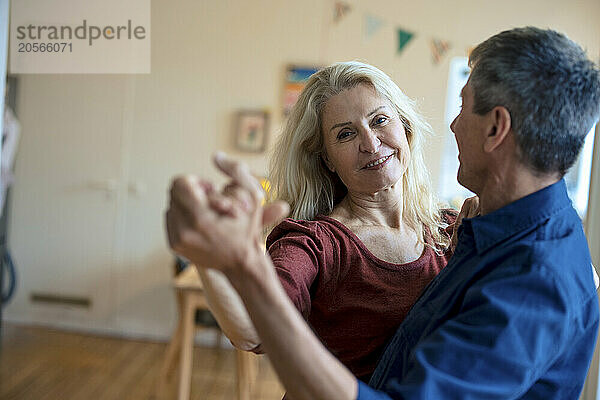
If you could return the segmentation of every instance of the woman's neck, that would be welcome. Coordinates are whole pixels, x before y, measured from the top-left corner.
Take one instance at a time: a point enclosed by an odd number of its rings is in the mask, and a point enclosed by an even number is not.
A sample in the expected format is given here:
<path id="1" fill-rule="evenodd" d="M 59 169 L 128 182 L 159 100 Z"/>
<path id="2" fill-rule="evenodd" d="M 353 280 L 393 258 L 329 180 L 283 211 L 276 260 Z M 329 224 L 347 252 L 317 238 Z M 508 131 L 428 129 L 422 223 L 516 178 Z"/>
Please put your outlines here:
<path id="1" fill-rule="evenodd" d="M 345 198 L 335 207 L 331 215 L 331 217 L 344 219 L 347 224 L 354 224 L 384 226 L 392 228 L 400 228 L 403 224 L 402 218 L 403 206 L 402 183 L 398 181 L 398 184 L 386 189 L 373 194 L 358 193 L 349 191 Z"/>

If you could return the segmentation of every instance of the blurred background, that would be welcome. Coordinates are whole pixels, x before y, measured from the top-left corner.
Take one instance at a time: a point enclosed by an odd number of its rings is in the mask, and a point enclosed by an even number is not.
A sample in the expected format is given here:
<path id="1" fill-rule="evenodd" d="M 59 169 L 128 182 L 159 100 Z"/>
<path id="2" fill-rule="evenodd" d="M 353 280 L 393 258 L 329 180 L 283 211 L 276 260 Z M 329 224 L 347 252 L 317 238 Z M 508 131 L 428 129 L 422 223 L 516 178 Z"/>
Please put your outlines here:
<path id="1" fill-rule="evenodd" d="M 501 30 L 528 25 L 558 29 L 583 46 L 594 61 L 600 60 L 600 1 L 594 0 L 417 1 L 397 0 L 296 0 L 151 0 L 151 74 L 119 74 L 9 75 L 10 99 L 6 100 L 21 128 L 15 149 L 10 190 L 4 211 L 4 248 L 9 250 L 18 282 L 11 298 L 6 300 L 2 312 L 2 326 L 41 326 L 64 331 L 163 342 L 170 338 L 177 321 L 177 308 L 173 290 L 173 256 L 167 246 L 163 222 L 170 179 L 177 174 L 194 172 L 222 183 L 211 162 L 211 154 L 219 148 L 248 163 L 257 176 L 266 176 L 270 145 L 275 141 L 285 117 L 284 109 L 292 97 L 303 72 L 338 61 L 359 60 L 379 67 L 416 101 L 436 133 L 426 141 L 426 161 L 440 199 L 458 207 L 467 193 L 456 184 L 457 154 L 449 124 L 457 113 L 457 96 L 468 75 L 465 59 L 471 47 Z M 599 262 L 600 195 L 598 165 L 597 132 L 591 131 L 582 157 L 568 177 L 571 194 L 585 223 L 597 266 Z M 597 366 L 587 396 L 596 399 Z M 209 334 L 196 337 L 199 344 L 213 344 Z M 244 125 L 256 119 L 259 133 Z"/>

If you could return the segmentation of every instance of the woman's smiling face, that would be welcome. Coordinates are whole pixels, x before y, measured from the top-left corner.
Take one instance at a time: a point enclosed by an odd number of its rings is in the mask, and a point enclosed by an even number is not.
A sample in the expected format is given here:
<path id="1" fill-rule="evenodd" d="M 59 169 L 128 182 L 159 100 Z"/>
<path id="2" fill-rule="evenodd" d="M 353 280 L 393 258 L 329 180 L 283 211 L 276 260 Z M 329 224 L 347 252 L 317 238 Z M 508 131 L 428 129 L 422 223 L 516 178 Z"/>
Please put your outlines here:
<path id="1" fill-rule="evenodd" d="M 337 174 L 350 192 L 372 194 L 390 187 L 400 181 L 407 167 L 410 156 L 410 151 L 403 123 L 393 105 L 386 99 L 380 96 L 370 85 L 361 84 L 353 88 L 346 90 L 328 100 L 323 109 L 321 125 L 324 142 L 324 152 L 323 157 L 329 169 Z"/>

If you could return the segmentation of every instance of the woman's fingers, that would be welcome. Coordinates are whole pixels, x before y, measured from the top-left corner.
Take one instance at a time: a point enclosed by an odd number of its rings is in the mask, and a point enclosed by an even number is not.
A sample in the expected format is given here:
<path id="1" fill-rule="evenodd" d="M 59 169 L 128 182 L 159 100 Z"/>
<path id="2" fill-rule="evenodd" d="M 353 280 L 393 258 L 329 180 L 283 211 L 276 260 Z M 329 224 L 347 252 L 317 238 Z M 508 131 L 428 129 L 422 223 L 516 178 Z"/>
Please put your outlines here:
<path id="1" fill-rule="evenodd" d="M 264 192 L 258 181 L 254 177 L 245 163 L 236 161 L 228 157 L 222 152 L 216 152 L 214 158 L 215 165 L 225 174 L 232 178 L 233 182 L 249 192 L 248 193 L 252 196 L 253 200 L 259 204 L 264 198 Z"/>
<path id="2" fill-rule="evenodd" d="M 479 202 L 479 198 L 476 196 L 465 199 L 465 200 L 457 217 L 453 231 L 451 239 L 451 249 L 454 250 L 457 244 L 458 240 L 458 228 L 462 223 L 463 218 L 472 218 L 479 215 L 480 211 Z"/>
<path id="3" fill-rule="evenodd" d="M 474 197 L 467 198 L 463 204 L 463 206 L 461 209 L 462 218 L 471 218 L 479 215 L 480 210 L 479 203 L 479 198 L 476 196 L 472 196 Z"/>
<path id="4" fill-rule="evenodd" d="M 252 197 L 249 192 L 237 184 L 232 182 L 231 182 L 225 186 L 222 191 L 223 195 L 230 198 L 234 201 L 245 211 L 251 211 L 253 201 Z"/>
<path id="5" fill-rule="evenodd" d="M 226 159 L 221 159 L 217 156 L 219 168 L 232 178 L 232 183 L 223 191 L 214 190 L 210 183 L 190 175 L 174 178 L 170 192 L 170 207 L 166 214 L 166 221 L 169 244 L 173 250 L 194 262 L 208 265 L 223 270 L 236 267 L 244 261 L 250 251 L 254 251 L 262 232 L 261 222 L 263 213 L 258 199 L 262 198 L 261 189 L 245 165 Z M 282 209 L 279 205 L 270 212 L 270 218 L 278 218 L 282 213 Z"/>
<path id="6" fill-rule="evenodd" d="M 476 196 L 474 196 L 469 198 L 465 199 L 457 218 L 457 223 L 460 224 L 463 218 L 471 218 L 477 216 L 479 213 L 479 198 Z"/>
<path id="7" fill-rule="evenodd" d="M 224 196 L 218 193 L 215 193 L 208 195 L 208 203 L 210 208 L 214 211 L 222 215 L 227 215 L 233 217 L 235 217 L 237 214 L 236 206 L 233 199 L 229 197 Z"/>
<path id="8" fill-rule="evenodd" d="M 454 227 L 452 235 L 451 240 L 450 248 L 452 252 L 455 250 L 457 244 L 458 238 L 458 230 L 459 224 L 457 224 Z M 458 219 L 457 222 L 458 223 Z"/>

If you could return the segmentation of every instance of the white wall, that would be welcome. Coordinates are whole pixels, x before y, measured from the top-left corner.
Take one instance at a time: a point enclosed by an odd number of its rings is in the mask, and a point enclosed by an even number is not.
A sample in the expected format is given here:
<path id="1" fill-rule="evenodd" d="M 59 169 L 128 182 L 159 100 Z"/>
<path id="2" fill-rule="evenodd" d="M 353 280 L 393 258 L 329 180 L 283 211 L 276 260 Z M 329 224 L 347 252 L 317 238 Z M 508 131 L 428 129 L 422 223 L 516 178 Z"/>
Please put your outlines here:
<path id="1" fill-rule="evenodd" d="M 275 137 L 279 125 L 284 67 L 287 63 L 328 64 L 335 61 L 357 59 L 374 64 L 389 74 L 408 95 L 416 98 L 438 134 L 427 145 L 427 161 L 436 182 L 444 137 L 448 132 L 443 121 L 449 58 L 465 55 L 468 47 L 503 29 L 525 25 L 549 27 L 565 32 L 593 54 L 600 54 L 600 1 L 588 0 L 567 2 L 555 0 L 457 1 L 353 0 L 351 13 L 337 24 L 331 23 L 334 2 L 316 0 L 294 1 L 264 0 L 240 1 L 156 0 L 152 2 L 152 73 L 148 75 L 21 75 L 18 109 L 23 131 L 17 162 L 9 242 L 20 278 L 17 296 L 6 309 L 6 319 L 141 336 L 165 337 L 174 325 L 174 301 L 170 290 L 171 258 L 164 239 L 163 214 L 170 177 L 180 172 L 199 172 L 211 179 L 219 180 L 209 160 L 214 149 L 224 149 L 247 161 L 256 173 L 266 173 L 266 156 L 241 154 L 232 149 L 232 118 L 236 109 L 267 108 L 272 112 L 272 133 Z M 93 298 L 93 311 L 83 311 L 65 307 L 33 305 L 29 299 L 31 291 L 50 291 Z M 433 66 L 428 41 L 431 36 L 449 40 L 453 45 L 443 63 Z M 368 41 L 363 36 L 363 18 L 367 12 L 385 19 L 384 27 Z M 400 56 L 395 53 L 397 25 L 418 33 Z"/>

